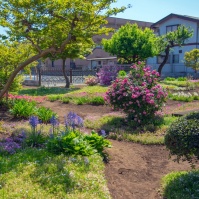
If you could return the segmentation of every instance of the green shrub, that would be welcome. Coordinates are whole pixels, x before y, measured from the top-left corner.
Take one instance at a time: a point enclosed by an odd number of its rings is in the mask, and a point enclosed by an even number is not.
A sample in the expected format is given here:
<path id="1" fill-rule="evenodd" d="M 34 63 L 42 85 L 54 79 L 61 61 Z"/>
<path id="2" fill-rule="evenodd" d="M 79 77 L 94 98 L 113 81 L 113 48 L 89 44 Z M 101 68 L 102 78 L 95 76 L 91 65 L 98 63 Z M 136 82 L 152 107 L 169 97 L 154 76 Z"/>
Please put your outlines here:
<path id="1" fill-rule="evenodd" d="M 172 77 L 167 77 L 163 80 L 166 81 L 175 81 L 176 79 Z"/>
<path id="2" fill-rule="evenodd" d="M 58 154 L 62 153 L 66 155 L 76 155 L 89 156 L 97 152 L 101 154 L 104 148 L 104 147 L 108 147 L 110 146 L 110 142 L 97 134 L 93 132 L 91 135 L 84 135 L 80 132 L 76 130 L 72 131 L 67 131 L 64 133 L 60 134 L 57 136 L 52 136 L 47 143 L 47 150 L 53 153 Z"/>
<path id="3" fill-rule="evenodd" d="M 170 150 L 170 154 L 172 155 L 176 155 L 177 157 L 176 161 L 182 160 L 186 160 L 191 162 L 194 157 L 199 158 L 199 112 L 195 112 L 187 115 L 181 118 L 180 118 L 169 127 L 166 133 L 165 138 L 165 143 L 166 147 Z"/>
<path id="4" fill-rule="evenodd" d="M 89 103 L 93 105 L 104 105 L 105 102 L 103 97 L 99 96 L 91 98 Z"/>
<path id="5" fill-rule="evenodd" d="M 121 70 L 118 72 L 118 76 L 117 77 L 121 78 L 119 77 L 124 77 L 128 74 L 123 70 Z"/>
<path id="6" fill-rule="evenodd" d="M 15 102 L 13 106 L 10 110 L 11 114 L 15 117 L 20 118 L 26 118 L 26 119 L 30 117 L 31 115 L 35 115 L 37 111 L 36 106 L 36 102 L 32 101 L 33 102 L 29 102 L 26 100 L 15 100 Z"/>
<path id="7" fill-rule="evenodd" d="M 83 97 L 78 97 L 73 99 L 74 103 L 78 105 L 88 104 L 89 102 L 89 100 L 87 96 Z"/>
<path id="8" fill-rule="evenodd" d="M 175 80 L 180 81 L 187 81 L 187 77 L 179 77 Z"/>
<path id="9" fill-rule="evenodd" d="M 199 185 L 199 171 L 195 171 L 187 172 L 184 171 L 180 172 L 173 172 L 163 177 L 162 181 L 163 189 L 163 194 L 164 198 L 169 199 L 189 199 L 193 198 L 194 199 L 199 198 L 199 193 L 198 189 Z"/>
<path id="10" fill-rule="evenodd" d="M 67 97 L 64 97 L 61 99 L 62 103 L 68 104 L 70 101 L 71 100 Z"/>
<path id="11" fill-rule="evenodd" d="M 57 115 L 49 108 L 43 107 L 39 107 L 36 114 L 40 120 L 44 123 L 48 123 L 52 117 L 53 115 Z"/>
<path id="12" fill-rule="evenodd" d="M 60 99 L 60 96 L 58 95 L 51 95 L 47 96 L 47 99 L 52 102 L 56 101 Z"/>

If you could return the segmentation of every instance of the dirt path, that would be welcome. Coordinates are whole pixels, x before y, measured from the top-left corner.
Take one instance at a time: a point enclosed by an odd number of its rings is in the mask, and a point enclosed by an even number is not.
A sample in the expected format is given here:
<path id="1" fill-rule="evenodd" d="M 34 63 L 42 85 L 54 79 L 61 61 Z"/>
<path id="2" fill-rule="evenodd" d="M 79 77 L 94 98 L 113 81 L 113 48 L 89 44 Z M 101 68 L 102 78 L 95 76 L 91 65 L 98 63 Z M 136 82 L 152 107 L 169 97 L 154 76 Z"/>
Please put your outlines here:
<path id="1" fill-rule="evenodd" d="M 160 194 L 161 182 L 161 178 L 165 175 L 173 171 L 190 170 L 190 166 L 187 162 L 179 163 L 171 161 L 173 160 L 168 160 L 168 152 L 164 146 L 149 146 L 127 142 L 122 142 L 111 140 L 113 148 L 107 150 L 110 156 L 110 162 L 107 164 L 105 172 L 108 183 L 108 186 L 113 199 L 160 199 L 164 198 Z"/>

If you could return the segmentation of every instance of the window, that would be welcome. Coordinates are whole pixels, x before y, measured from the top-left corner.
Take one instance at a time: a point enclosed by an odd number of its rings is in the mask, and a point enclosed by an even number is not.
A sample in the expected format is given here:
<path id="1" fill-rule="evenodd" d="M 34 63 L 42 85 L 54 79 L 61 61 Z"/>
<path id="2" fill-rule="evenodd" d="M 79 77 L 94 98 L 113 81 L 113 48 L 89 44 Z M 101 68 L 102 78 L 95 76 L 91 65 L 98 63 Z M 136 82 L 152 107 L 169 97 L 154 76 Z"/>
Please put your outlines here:
<path id="1" fill-rule="evenodd" d="M 98 65 L 101 65 L 101 61 L 98 61 Z"/>
<path id="2" fill-rule="evenodd" d="M 164 55 L 160 55 L 162 56 L 157 56 L 157 64 L 161 64 L 162 63 L 164 59 Z M 166 63 L 166 64 L 170 63 L 170 54 Z"/>
<path id="3" fill-rule="evenodd" d="M 54 67 L 54 61 L 52 61 L 52 67 Z"/>
<path id="4" fill-rule="evenodd" d="M 179 24 L 175 25 L 166 26 L 166 33 L 177 30 L 179 25 Z"/>
<path id="5" fill-rule="evenodd" d="M 172 62 L 173 63 L 179 63 L 179 55 L 177 54 L 175 55 L 173 55 Z"/>

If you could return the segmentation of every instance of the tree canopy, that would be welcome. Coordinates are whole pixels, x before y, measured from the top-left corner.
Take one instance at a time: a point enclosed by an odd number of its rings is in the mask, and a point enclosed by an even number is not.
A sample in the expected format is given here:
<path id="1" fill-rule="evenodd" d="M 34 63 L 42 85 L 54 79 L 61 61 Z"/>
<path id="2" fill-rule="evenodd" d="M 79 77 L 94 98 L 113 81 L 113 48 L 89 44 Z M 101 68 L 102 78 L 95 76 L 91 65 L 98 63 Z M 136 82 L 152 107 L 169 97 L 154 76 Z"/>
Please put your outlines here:
<path id="1" fill-rule="evenodd" d="M 33 52 L 31 48 L 30 49 L 30 45 L 23 42 L 20 43 L 15 41 L 16 42 L 10 42 L 6 41 L 2 43 L 0 43 L 0 89 L 2 89 L 5 84 L 13 71 L 17 68 L 18 64 L 22 62 L 33 55 Z M 13 81 L 11 85 L 10 90 L 15 90 L 15 91 L 19 89 L 21 85 L 20 84 L 23 80 L 22 76 L 18 74 L 14 81 Z M 37 65 L 37 62 L 33 62 L 24 68 L 27 73 L 30 69 L 30 67 L 33 67 Z"/>
<path id="2" fill-rule="evenodd" d="M 173 47 L 178 46 L 182 46 L 187 40 L 193 36 L 193 30 L 190 29 L 190 28 L 183 26 L 179 26 L 177 30 L 169 32 L 166 34 L 159 37 L 158 41 L 158 45 L 157 45 L 159 49 L 160 54 L 163 58 L 163 61 L 158 68 L 158 72 L 161 74 L 163 68 L 167 61 L 168 60 L 170 51 Z"/>
<path id="3" fill-rule="evenodd" d="M 186 52 L 184 56 L 184 60 L 185 60 L 184 62 L 187 67 L 191 67 L 195 72 L 196 74 L 199 69 L 199 49 L 194 49 L 189 52 Z"/>
<path id="4" fill-rule="evenodd" d="M 7 28 L 7 37 L 3 36 L 2 39 L 6 38 L 12 41 L 25 41 L 31 43 L 31 48 L 35 51 L 34 55 L 25 60 L 24 62 L 20 63 L 10 76 L 6 84 L 0 93 L 0 98 L 3 96 L 20 70 L 21 70 L 27 65 L 37 60 L 50 54 L 54 55 L 58 53 L 61 53 L 71 45 L 75 43 L 80 45 L 84 45 L 84 43 L 92 43 L 94 42 L 90 39 L 95 35 L 105 34 L 112 30 L 104 26 L 107 22 L 106 18 L 109 16 L 125 10 L 127 7 L 115 8 L 111 8 L 112 3 L 116 2 L 116 0 L 87 0 L 83 1 L 79 0 L 55 0 L 51 1 L 47 0 L 22 0 L 18 1 L 14 0 L 0 0 L 0 25 Z"/>
<path id="5" fill-rule="evenodd" d="M 122 26 L 121 27 L 118 31 L 114 33 L 111 39 L 104 39 L 102 42 L 103 45 L 105 50 L 113 55 L 116 55 L 121 62 L 126 63 L 133 63 L 146 60 L 148 57 L 152 57 L 156 55 L 158 52 L 156 46 L 156 42 L 157 38 L 153 31 L 148 28 L 143 29 L 139 28 L 137 24 L 131 24 L 127 23 L 126 25 Z"/>

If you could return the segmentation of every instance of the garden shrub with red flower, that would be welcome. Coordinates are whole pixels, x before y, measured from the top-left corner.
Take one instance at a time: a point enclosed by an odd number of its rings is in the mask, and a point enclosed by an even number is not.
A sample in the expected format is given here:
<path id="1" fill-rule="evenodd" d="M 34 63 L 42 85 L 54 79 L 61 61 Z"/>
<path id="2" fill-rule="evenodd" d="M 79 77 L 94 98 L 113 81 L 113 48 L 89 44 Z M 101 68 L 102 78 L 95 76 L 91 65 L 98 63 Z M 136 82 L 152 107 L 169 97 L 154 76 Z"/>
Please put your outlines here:
<path id="1" fill-rule="evenodd" d="M 156 112 L 161 109 L 167 95 L 165 91 L 158 83 L 159 73 L 154 70 L 152 72 L 149 67 L 138 61 L 138 64 L 134 64 L 131 68 L 129 75 L 125 77 L 117 78 L 111 85 L 106 93 L 105 97 L 105 101 L 109 104 L 115 109 L 118 109 L 123 111 L 127 114 L 129 119 L 133 120 L 137 123 L 147 123 L 154 117 Z"/>

